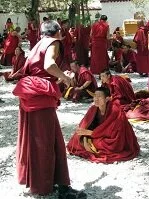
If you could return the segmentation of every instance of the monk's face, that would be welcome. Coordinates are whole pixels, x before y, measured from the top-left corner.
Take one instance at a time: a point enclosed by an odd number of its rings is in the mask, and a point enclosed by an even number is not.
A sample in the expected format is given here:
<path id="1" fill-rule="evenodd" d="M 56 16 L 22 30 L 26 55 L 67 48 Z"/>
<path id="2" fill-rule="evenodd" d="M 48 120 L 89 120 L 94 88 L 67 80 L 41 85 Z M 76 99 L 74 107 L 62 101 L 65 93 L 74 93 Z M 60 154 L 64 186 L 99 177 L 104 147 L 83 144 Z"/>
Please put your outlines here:
<path id="1" fill-rule="evenodd" d="M 78 67 L 76 63 L 71 63 L 70 66 L 72 72 L 77 73 L 78 69 Z"/>
<path id="2" fill-rule="evenodd" d="M 101 73 L 100 76 L 101 82 L 104 83 L 109 83 L 110 77 L 110 75 L 108 75 L 105 73 Z"/>
<path id="3" fill-rule="evenodd" d="M 101 91 L 96 91 L 94 97 L 94 104 L 95 106 L 100 108 L 101 107 L 105 106 L 108 100 L 107 99 L 105 96 L 105 94 Z"/>

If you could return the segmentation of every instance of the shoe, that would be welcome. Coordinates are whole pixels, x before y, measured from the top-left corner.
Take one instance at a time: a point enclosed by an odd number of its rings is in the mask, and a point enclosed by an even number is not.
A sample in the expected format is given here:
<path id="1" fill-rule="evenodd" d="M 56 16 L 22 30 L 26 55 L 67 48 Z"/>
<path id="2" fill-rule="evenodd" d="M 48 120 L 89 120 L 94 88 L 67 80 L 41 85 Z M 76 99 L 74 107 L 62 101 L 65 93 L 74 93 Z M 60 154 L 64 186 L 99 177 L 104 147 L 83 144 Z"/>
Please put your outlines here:
<path id="1" fill-rule="evenodd" d="M 72 187 L 68 186 L 64 186 L 64 188 L 62 188 L 60 187 L 58 195 L 58 199 L 87 199 L 87 194 L 82 191 L 77 191 L 79 190 L 72 189 Z"/>
<path id="2" fill-rule="evenodd" d="M 0 103 L 4 103 L 5 102 L 1 99 L 0 98 Z"/>

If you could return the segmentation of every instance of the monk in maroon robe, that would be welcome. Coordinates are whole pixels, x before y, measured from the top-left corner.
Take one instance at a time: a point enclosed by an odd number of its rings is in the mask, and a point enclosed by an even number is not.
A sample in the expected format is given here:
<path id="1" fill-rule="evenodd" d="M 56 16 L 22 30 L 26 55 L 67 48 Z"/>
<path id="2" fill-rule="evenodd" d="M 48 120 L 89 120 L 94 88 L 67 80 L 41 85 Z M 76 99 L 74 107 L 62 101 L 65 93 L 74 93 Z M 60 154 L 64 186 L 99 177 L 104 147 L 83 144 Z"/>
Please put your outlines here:
<path id="1" fill-rule="evenodd" d="M 123 45 L 123 46 L 122 61 L 121 59 L 123 70 L 121 71 L 128 73 L 136 72 L 137 70 L 136 64 L 137 64 L 136 56 L 136 52 L 132 49 L 130 45 Z"/>
<path id="2" fill-rule="evenodd" d="M 96 80 L 91 72 L 87 68 L 83 66 L 79 66 L 78 62 L 77 61 L 73 61 L 70 65 L 72 73 L 73 71 L 75 75 L 72 81 L 71 82 L 71 86 L 67 89 L 65 91 L 64 98 L 69 99 L 70 99 L 74 102 L 79 102 L 81 99 L 83 102 L 83 98 L 88 99 L 92 98 L 93 97 L 89 94 L 93 92 L 94 92 L 97 87 L 97 83 Z"/>
<path id="3" fill-rule="evenodd" d="M 75 133 L 70 140 L 67 146 L 67 149 L 71 155 L 79 156 L 88 160 L 92 162 L 101 163 L 99 162 L 108 163 L 112 163 L 116 161 L 125 161 L 130 160 L 134 158 L 139 154 L 140 148 L 136 137 L 134 132 L 123 111 L 118 104 L 113 103 L 110 99 L 110 90 L 104 87 L 100 87 L 95 91 L 94 100 L 94 105 L 91 106 L 84 117 L 80 123 L 78 128 Z"/>
<path id="4" fill-rule="evenodd" d="M 38 32 L 39 30 L 38 31 L 37 21 L 36 23 L 35 19 L 32 19 L 28 24 L 28 32 L 27 37 L 30 43 L 30 50 L 35 46 L 38 40 L 38 34 L 39 36 Z"/>
<path id="5" fill-rule="evenodd" d="M 18 179 L 20 184 L 26 184 L 26 186 L 30 188 L 31 193 L 35 194 L 46 195 L 53 192 L 53 188 L 55 184 L 59 185 L 59 198 L 63 199 L 72 197 L 72 191 L 78 196 L 74 198 L 86 198 L 86 194 L 74 190 L 69 187 L 70 182 L 69 177 L 66 156 L 65 145 L 59 123 L 56 113 L 56 109 L 59 103 L 59 100 L 61 96 L 58 85 L 56 83 L 57 78 L 60 78 L 68 87 L 70 83 L 70 80 L 58 67 L 61 61 L 60 56 L 60 27 L 58 23 L 52 20 L 44 24 L 44 28 L 43 30 L 44 36 L 31 51 L 28 57 L 23 69 L 25 77 L 20 80 L 13 91 L 14 95 L 19 97 L 20 101 L 20 112 L 19 131 L 17 147 L 17 165 Z M 85 197 L 79 197 L 83 195 Z"/>
<path id="6" fill-rule="evenodd" d="M 104 70 L 104 69 L 108 67 L 108 65 L 109 59 L 107 50 L 108 48 L 108 40 L 109 30 L 109 26 L 106 21 L 107 21 L 107 16 L 103 15 L 102 15 L 100 19 L 101 20 L 96 22 L 92 25 L 91 32 L 91 66 L 90 68 L 92 73 L 95 74 L 100 74 L 100 72 Z"/>
<path id="7" fill-rule="evenodd" d="M 134 101 L 136 98 L 133 89 L 130 83 L 124 78 L 120 76 L 116 75 L 111 75 L 110 71 L 109 70 L 105 70 L 101 72 L 100 76 L 102 83 L 102 85 L 109 88 L 111 93 L 112 99 L 114 101 L 121 105 L 125 105 L 131 103 L 133 99 Z"/>
<path id="8" fill-rule="evenodd" d="M 79 25 L 76 29 L 75 33 L 76 39 L 75 47 L 76 53 L 76 58 L 81 66 L 82 65 L 89 66 L 89 49 L 90 33 L 91 28 L 90 26 L 86 27 L 82 25 Z"/>
<path id="9" fill-rule="evenodd" d="M 20 31 L 21 30 L 20 27 L 16 27 L 16 28 L 13 32 L 9 33 L 9 34 L 6 40 L 5 40 L 3 53 L 1 59 L 1 64 L 7 66 L 11 66 L 12 64 L 12 59 L 15 54 L 15 50 L 18 46 L 20 41 L 20 38 L 18 34 Z"/>
<path id="10" fill-rule="evenodd" d="M 148 36 L 149 30 L 149 21 L 145 26 L 141 26 L 136 33 L 134 39 L 135 44 L 136 42 L 137 48 L 137 72 L 141 74 L 139 75 L 147 75 L 149 72 L 149 40 Z"/>
<path id="11" fill-rule="evenodd" d="M 15 55 L 12 60 L 12 71 L 10 72 L 5 72 L 3 75 L 6 81 L 10 81 L 19 80 L 22 76 L 21 70 L 24 65 L 26 60 L 25 56 L 25 52 L 20 48 L 22 47 L 17 47 L 15 51 Z"/>
<path id="12" fill-rule="evenodd" d="M 122 55 L 123 51 L 118 42 L 113 42 L 112 45 L 112 50 L 113 50 L 111 58 L 109 62 L 109 65 L 110 69 L 114 69 L 116 73 L 117 72 L 122 72 L 122 63 L 121 65 Z"/>
<path id="13" fill-rule="evenodd" d="M 72 40 L 71 36 L 69 32 L 69 21 L 67 20 L 65 20 L 61 22 L 61 27 L 62 27 L 61 31 L 62 37 L 62 42 L 64 49 L 64 56 L 61 68 L 63 71 L 68 70 L 70 70 L 70 62 L 72 58 Z"/>

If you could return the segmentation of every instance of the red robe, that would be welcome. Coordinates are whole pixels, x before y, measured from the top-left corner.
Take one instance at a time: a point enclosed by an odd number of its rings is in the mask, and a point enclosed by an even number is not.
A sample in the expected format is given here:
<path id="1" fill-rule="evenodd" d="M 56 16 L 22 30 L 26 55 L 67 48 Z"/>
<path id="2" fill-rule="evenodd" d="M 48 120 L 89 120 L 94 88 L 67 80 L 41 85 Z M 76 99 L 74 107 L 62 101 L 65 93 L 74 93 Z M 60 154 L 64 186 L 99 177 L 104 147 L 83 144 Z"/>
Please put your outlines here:
<path id="1" fill-rule="evenodd" d="M 12 60 L 12 67 L 13 67 L 12 69 L 12 73 L 10 72 L 5 72 L 4 75 L 6 81 L 11 81 L 20 79 L 22 77 L 21 68 L 24 66 L 26 59 L 22 53 L 17 57 L 15 55 Z M 9 78 L 10 73 L 11 74 L 13 75 L 14 74 L 17 73 L 17 74 L 12 77 L 14 78 Z"/>
<path id="2" fill-rule="evenodd" d="M 92 97 L 88 92 L 88 91 L 94 93 L 97 87 L 97 83 L 96 80 L 93 75 L 86 67 L 82 66 L 81 66 L 79 71 L 80 72 L 75 74 L 76 83 L 75 87 L 71 90 L 70 91 L 69 97 L 67 98 L 69 98 L 76 102 L 82 99 L 83 97 L 92 98 Z M 86 88 L 82 90 L 75 91 L 74 88 L 76 87 L 80 87 L 87 81 L 91 81 L 91 84 Z"/>
<path id="3" fill-rule="evenodd" d="M 27 188 L 29 186 L 32 193 L 41 194 L 45 195 L 49 193 L 52 193 L 54 184 L 69 185 L 70 183 L 67 165 L 65 145 L 59 123 L 56 113 L 56 108 L 58 105 L 61 94 L 58 87 L 56 83 L 56 79 L 50 75 L 47 71 L 44 70 L 44 59 L 47 48 L 53 43 L 56 39 L 48 37 L 43 37 L 37 44 L 30 53 L 23 69 L 24 74 L 28 75 L 20 80 L 14 89 L 13 94 L 19 97 L 20 101 L 20 106 L 19 129 L 17 148 L 17 165 L 18 179 L 20 184 L 26 184 Z M 57 65 L 61 64 L 58 61 L 61 59 L 57 59 Z"/>
<path id="4" fill-rule="evenodd" d="M 72 39 L 70 34 L 68 30 L 66 29 L 62 29 L 61 31 L 62 37 L 66 37 L 62 40 L 62 42 L 64 49 L 64 58 L 63 60 L 61 69 L 64 71 L 66 70 L 70 70 L 70 62 L 72 58 L 72 51 L 71 53 L 72 47 Z"/>
<path id="5" fill-rule="evenodd" d="M 105 86 L 109 88 L 111 92 L 112 100 L 117 102 L 118 103 L 122 105 L 128 104 L 132 102 L 132 100 L 135 100 L 135 95 L 133 89 L 131 85 L 127 80 L 120 76 L 114 75 L 111 78 L 110 83 L 108 84 L 103 84 L 103 86 Z"/>
<path id="6" fill-rule="evenodd" d="M 30 42 L 30 50 L 35 46 L 38 40 L 38 29 L 34 29 L 36 30 L 32 29 L 31 23 L 28 23 L 28 33 L 29 31 L 28 35 L 28 39 Z"/>
<path id="7" fill-rule="evenodd" d="M 149 120 L 149 98 L 145 99 L 141 99 L 135 100 L 130 104 L 126 106 L 125 106 L 124 110 L 126 113 L 127 118 L 131 119 L 144 120 Z"/>
<path id="8" fill-rule="evenodd" d="M 80 128 L 92 130 L 93 132 L 91 136 L 87 136 L 90 138 L 93 145 L 96 150 L 93 153 L 86 151 L 81 141 L 82 137 L 77 134 L 77 132 L 73 135 L 68 144 L 67 148 L 70 154 L 82 157 L 90 161 L 98 163 L 102 162 L 105 163 L 112 163 L 116 161 L 126 161 L 135 158 L 139 153 L 140 148 L 138 144 L 137 139 L 132 128 L 125 115 L 121 108 L 115 104 L 112 104 L 112 102 L 109 102 L 105 115 L 101 116 L 99 109 L 97 107 L 93 106 L 90 108 L 82 120 L 79 125 Z"/>
<path id="9" fill-rule="evenodd" d="M 15 50 L 18 46 L 19 42 L 19 40 L 18 36 L 14 36 L 10 33 L 5 41 L 4 46 L 4 51 L 1 58 L 1 64 L 7 66 L 13 65 L 12 64 L 12 59 L 15 54 Z"/>
<path id="10" fill-rule="evenodd" d="M 108 65 L 109 59 L 107 50 L 108 46 L 107 33 L 108 35 L 109 25 L 107 23 L 101 20 L 99 21 L 94 23 L 91 30 L 92 31 L 91 42 L 91 72 L 94 74 L 100 74 L 104 69 L 108 67 Z"/>
<path id="11" fill-rule="evenodd" d="M 122 54 L 123 60 L 123 65 L 124 67 L 128 65 L 130 62 L 131 65 L 127 68 L 126 68 L 125 72 L 129 72 L 127 73 L 132 72 L 136 72 L 137 71 L 136 64 L 137 63 L 136 58 L 136 52 L 130 49 L 130 50 L 127 51 L 127 53 L 122 52 L 124 53 Z"/>
<path id="12" fill-rule="evenodd" d="M 88 66 L 89 64 L 89 56 L 88 54 L 89 48 L 90 32 L 91 28 L 90 26 L 86 27 L 84 27 L 83 25 L 77 28 L 75 33 L 76 35 L 76 43 L 75 47 L 77 59 L 80 65 L 83 65 Z"/>
<path id="13" fill-rule="evenodd" d="M 149 56 L 148 41 L 149 43 L 148 39 L 148 36 L 149 26 L 145 27 L 140 27 L 136 33 L 134 38 L 134 42 L 136 42 L 137 46 L 137 69 L 138 73 L 149 73 Z"/>

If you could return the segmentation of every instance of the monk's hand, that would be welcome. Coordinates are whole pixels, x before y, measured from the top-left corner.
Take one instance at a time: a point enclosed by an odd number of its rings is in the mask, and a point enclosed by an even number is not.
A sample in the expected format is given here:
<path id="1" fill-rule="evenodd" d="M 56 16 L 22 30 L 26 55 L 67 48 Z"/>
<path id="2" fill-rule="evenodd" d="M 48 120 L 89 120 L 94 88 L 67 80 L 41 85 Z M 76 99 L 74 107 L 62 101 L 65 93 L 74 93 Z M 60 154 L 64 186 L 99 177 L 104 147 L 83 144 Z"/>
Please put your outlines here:
<path id="1" fill-rule="evenodd" d="M 78 91 L 83 89 L 80 87 L 75 87 L 75 89 L 73 90 Z"/>
<path id="2" fill-rule="evenodd" d="M 93 152 L 90 147 L 91 147 L 89 143 L 87 142 L 87 138 L 85 136 L 83 139 L 83 143 L 84 147 L 86 150 L 87 151 L 93 153 Z"/>
<path id="3" fill-rule="evenodd" d="M 70 87 L 71 81 L 70 77 L 66 76 L 65 76 L 62 81 L 63 81 L 63 82 L 67 87 L 68 89 Z"/>
<path id="4" fill-rule="evenodd" d="M 83 135 L 90 136 L 93 132 L 93 131 L 81 128 L 77 128 L 76 131 L 78 135 Z"/>

